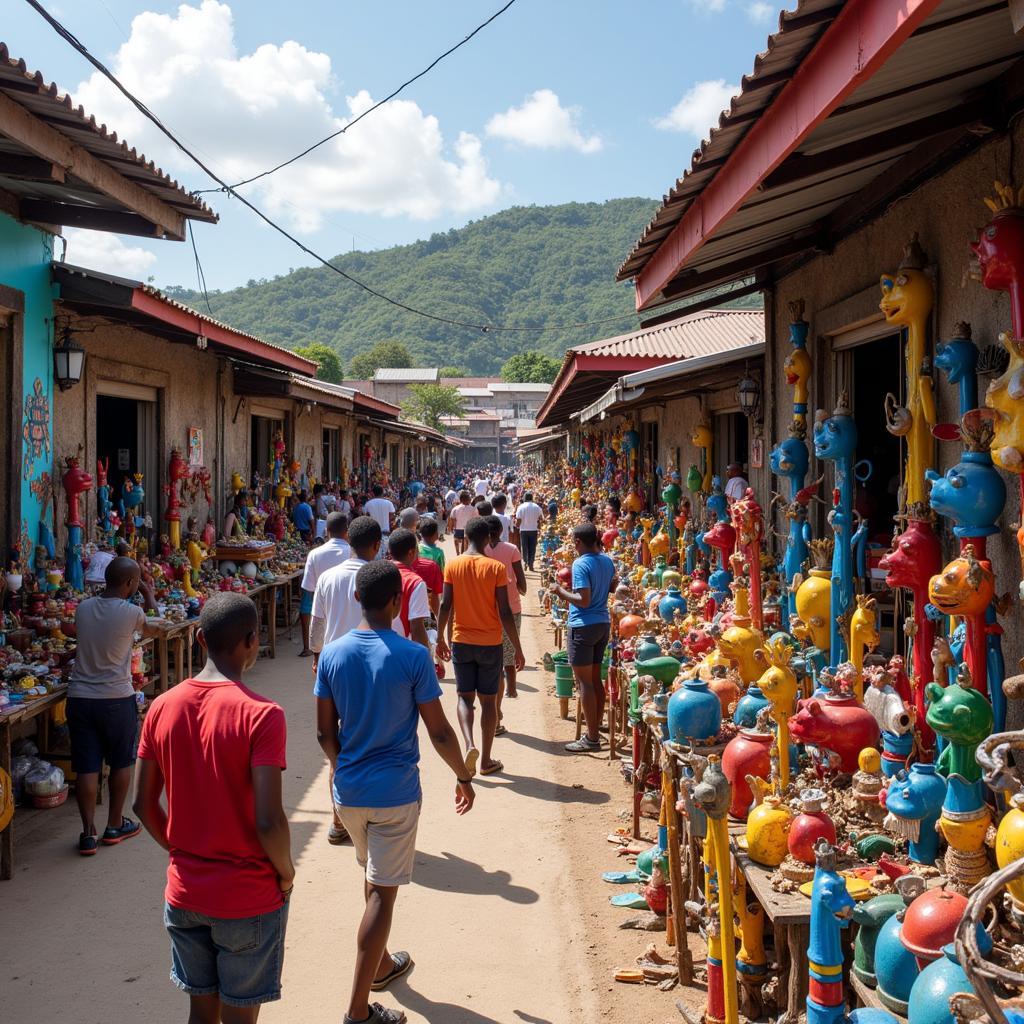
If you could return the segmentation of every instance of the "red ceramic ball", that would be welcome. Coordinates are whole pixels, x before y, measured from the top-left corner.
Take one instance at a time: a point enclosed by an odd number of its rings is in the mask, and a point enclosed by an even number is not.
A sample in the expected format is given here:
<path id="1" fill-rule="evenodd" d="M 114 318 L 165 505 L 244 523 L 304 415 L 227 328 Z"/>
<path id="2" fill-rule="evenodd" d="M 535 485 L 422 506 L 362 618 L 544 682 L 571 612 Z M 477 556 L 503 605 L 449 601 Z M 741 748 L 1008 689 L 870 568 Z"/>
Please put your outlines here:
<path id="1" fill-rule="evenodd" d="M 556 575 L 560 583 L 565 586 L 570 586 L 572 579 L 572 572 L 570 568 L 563 566 L 558 570 Z"/>
<path id="2" fill-rule="evenodd" d="M 938 959 L 944 946 L 954 941 L 955 932 L 966 911 L 968 901 L 965 895 L 939 888 L 927 891 L 913 900 L 906 912 L 901 929 L 901 943 L 921 961 L 930 962 Z"/>

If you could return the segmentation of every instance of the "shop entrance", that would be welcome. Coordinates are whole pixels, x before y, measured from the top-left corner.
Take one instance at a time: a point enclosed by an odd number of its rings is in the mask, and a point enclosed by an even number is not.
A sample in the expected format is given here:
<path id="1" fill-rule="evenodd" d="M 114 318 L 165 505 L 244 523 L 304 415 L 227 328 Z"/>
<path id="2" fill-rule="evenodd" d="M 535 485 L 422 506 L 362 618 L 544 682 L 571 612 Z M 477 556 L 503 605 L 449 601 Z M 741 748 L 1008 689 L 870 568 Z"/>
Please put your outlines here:
<path id="1" fill-rule="evenodd" d="M 715 414 L 713 424 L 714 439 L 713 462 L 713 473 L 719 476 L 724 486 L 728 478 L 726 467 L 734 462 L 742 467 L 744 477 L 749 480 L 749 427 L 747 417 L 740 411 Z"/>
<path id="2" fill-rule="evenodd" d="M 257 478 L 265 482 L 260 497 L 267 500 L 271 497 L 274 456 L 273 442 L 275 435 L 279 430 L 284 437 L 285 420 L 255 414 L 251 416 L 250 471 L 250 481 L 254 486 Z"/>
<path id="3" fill-rule="evenodd" d="M 111 500 L 116 508 L 125 494 L 124 484 L 129 481 L 135 486 L 135 474 L 140 473 L 145 494 L 140 514 L 150 516 L 154 522 L 159 521 L 161 512 L 161 469 L 158 458 L 157 427 L 157 389 L 131 385 L 107 384 L 100 382 L 96 401 L 96 454 L 99 462 L 108 462 L 108 483 L 111 489 Z"/>

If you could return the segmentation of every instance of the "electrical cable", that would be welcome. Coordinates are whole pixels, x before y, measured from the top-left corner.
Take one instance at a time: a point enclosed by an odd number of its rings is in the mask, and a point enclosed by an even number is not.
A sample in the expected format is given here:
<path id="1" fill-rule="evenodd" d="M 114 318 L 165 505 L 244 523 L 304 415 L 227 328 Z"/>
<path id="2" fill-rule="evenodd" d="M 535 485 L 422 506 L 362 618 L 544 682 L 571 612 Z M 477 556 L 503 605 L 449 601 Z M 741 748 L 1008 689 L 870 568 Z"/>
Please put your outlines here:
<path id="1" fill-rule="evenodd" d="M 187 221 L 188 232 L 194 256 L 197 275 L 197 281 L 201 289 L 206 307 L 211 316 L 214 316 L 213 311 L 210 303 L 204 274 L 198 253 L 191 221 Z"/>
<path id="2" fill-rule="evenodd" d="M 467 43 L 476 35 L 508 10 L 517 0 L 508 0 L 507 3 L 462 39 L 439 56 L 420 72 L 403 83 L 382 99 L 364 111 L 337 131 L 320 140 L 294 156 L 265 171 L 235 183 L 231 188 L 236 189 L 266 177 L 303 158 L 322 146 L 345 133 L 363 119 L 397 96 L 409 86 L 423 77 L 446 58 Z M 195 194 L 202 194 L 227 191 L 224 187 L 217 189 L 205 189 Z"/>
<path id="3" fill-rule="evenodd" d="M 271 228 L 287 239 L 308 256 L 367 293 L 403 311 L 439 323 L 484 333 L 542 333 L 554 331 L 561 332 L 604 325 L 637 317 L 635 312 L 590 321 L 535 327 L 476 323 L 455 319 L 411 306 L 380 291 L 345 271 L 318 253 L 273 220 L 258 207 L 216 174 L 163 123 L 143 102 L 133 95 L 107 67 L 69 30 L 46 10 L 38 0 L 25 1 L 67 42 L 108 80 L 134 107 L 157 127 L 169 140 L 226 193 L 240 202 Z"/>

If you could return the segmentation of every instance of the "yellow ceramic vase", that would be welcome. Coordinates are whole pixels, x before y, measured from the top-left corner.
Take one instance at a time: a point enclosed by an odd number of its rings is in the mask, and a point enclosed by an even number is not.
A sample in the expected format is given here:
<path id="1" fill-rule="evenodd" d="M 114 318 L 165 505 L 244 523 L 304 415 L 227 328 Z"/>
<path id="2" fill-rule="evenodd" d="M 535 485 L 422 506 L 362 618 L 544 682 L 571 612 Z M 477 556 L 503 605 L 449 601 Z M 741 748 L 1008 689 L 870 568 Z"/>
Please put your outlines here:
<path id="1" fill-rule="evenodd" d="M 1024 856 L 1024 794 L 1015 794 L 1011 799 L 1012 807 L 1003 818 L 997 831 L 995 849 L 997 865 L 1001 870 Z M 1024 878 L 1009 883 L 1008 888 L 1013 901 L 1020 907 L 1024 908 Z"/>
<path id="2" fill-rule="evenodd" d="M 749 813 L 746 826 L 747 852 L 754 862 L 770 867 L 777 867 L 785 858 L 788 852 L 788 835 L 792 820 L 792 814 L 777 796 L 770 795 Z"/>

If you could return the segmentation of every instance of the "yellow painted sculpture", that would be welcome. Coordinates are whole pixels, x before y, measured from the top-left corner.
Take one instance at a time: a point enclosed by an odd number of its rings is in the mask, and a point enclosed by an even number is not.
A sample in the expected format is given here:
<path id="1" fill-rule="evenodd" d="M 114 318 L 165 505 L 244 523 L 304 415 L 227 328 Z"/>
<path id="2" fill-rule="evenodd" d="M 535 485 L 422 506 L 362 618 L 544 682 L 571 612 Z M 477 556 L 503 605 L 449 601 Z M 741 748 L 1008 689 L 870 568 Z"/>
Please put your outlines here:
<path id="1" fill-rule="evenodd" d="M 244 480 L 237 470 L 232 472 L 230 483 L 230 486 L 233 493 L 237 493 L 245 488 Z"/>
<path id="2" fill-rule="evenodd" d="M 770 867 L 778 867 L 788 854 L 788 835 L 793 816 L 789 809 L 777 795 L 769 795 L 749 812 L 746 828 L 747 849 L 750 858 L 759 864 Z"/>
<path id="3" fill-rule="evenodd" d="M 641 551 L 641 564 L 644 566 L 650 566 L 652 558 L 651 550 L 650 546 L 652 537 L 651 532 L 654 524 L 654 520 L 650 518 L 640 518 L 640 522 L 642 530 L 640 539 Z"/>
<path id="4" fill-rule="evenodd" d="M 771 705 L 771 717 L 777 727 L 775 746 L 779 768 L 779 792 L 784 795 L 790 780 L 789 747 L 789 719 L 795 712 L 798 687 L 797 677 L 790 664 L 793 653 L 792 646 L 781 637 L 768 640 L 756 654 L 758 661 L 768 666 L 756 683 Z"/>
<path id="5" fill-rule="evenodd" d="M 800 580 L 795 594 L 796 617 L 791 623 L 791 630 L 794 636 L 805 643 L 809 643 L 827 655 L 830 649 L 831 597 L 831 574 L 830 565 L 832 556 L 833 538 L 810 541 L 809 547 L 815 565 L 806 579 L 796 577 L 794 581 Z"/>
<path id="6" fill-rule="evenodd" d="M 863 703 L 864 695 L 863 671 L 865 651 L 875 651 L 882 640 L 877 627 L 877 606 L 875 598 L 857 594 L 857 606 L 851 617 L 849 646 L 850 660 L 856 671 L 854 686 L 855 695 L 859 703 Z"/>
<path id="7" fill-rule="evenodd" d="M 806 436 L 807 425 L 806 420 L 809 398 L 809 381 L 812 365 L 811 358 L 806 348 L 808 325 L 804 319 L 805 304 L 803 298 L 790 302 L 791 323 L 791 336 L 794 346 L 784 362 L 784 371 L 788 385 L 793 386 L 793 421 L 791 432 L 794 436 L 802 438 Z"/>
<path id="8" fill-rule="evenodd" d="M 196 534 L 191 533 L 186 548 L 186 556 L 189 562 L 191 569 L 191 581 L 193 585 L 198 584 L 203 560 L 206 556 Z"/>
<path id="9" fill-rule="evenodd" d="M 286 507 L 287 500 L 293 493 L 291 486 L 283 474 L 281 478 L 274 490 L 274 496 L 282 510 Z"/>
<path id="10" fill-rule="evenodd" d="M 669 536 L 665 530 L 661 530 L 648 541 L 648 549 L 651 557 L 654 558 L 667 556 L 670 542 Z M 666 582 L 665 586 L 669 585 Z"/>
<path id="11" fill-rule="evenodd" d="M 767 964 L 764 943 L 764 910 L 756 898 L 747 896 L 745 877 L 737 865 L 734 875 L 735 883 L 735 902 L 740 931 L 741 944 L 736 959 L 743 965 L 741 979 L 743 975 L 754 975 L 760 978 L 765 972 Z"/>
<path id="12" fill-rule="evenodd" d="M 701 490 L 706 494 L 711 494 L 713 433 L 711 425 L 704 419 L 696 426 L 691 437 L 691 443 L 700 450 L 700 467 L 702 475 L 702 481 Z"/>
<path id="13" fill-rule="evenodd" d="M 735 603 L 732 624 L 721 635 L 718 640 L 718 650 L 736 666 L 743 681 L 748 685 L 757 681 L 762 673 L 762 666 L 758 658 L 763 642 L 763 637 L 760 631 L 752 628 L 749 612 L 749 596 L 746 586 L 734 585 Z"/>
<path id="14" fill-rule="evenodd" d="M 1010 332 L 1002 332 L 999 339 L 1009 355 L 1009 363 L 1005 372 L 989 384 L 985 398 L 985 404 L 998 412 L 991 448 L 993 462 L 1002 469 L 1018 474 L 1024 473 L 1024 418 L 1021 414 L 1021 401 L 1024 397 L 1024 342 L 1012 338 Z"/>
<path id="15" fill-rule="evenodd" d="M 937 419 L 931 375 L 927 371 L 927 328 L 934 301 L 933 283 L 924 271 L 926 259 L 915 234 L 905 251 L 896 274 L 886 273 L 879 279 L 883 295 L 879 305 L 888 324 L 907 329 L 907 341 L 905 353 L 907 397 L 905 407 L 897 407 L 894 399 L 886 401 L 888 425 L 891 433 L 906 436 L 907 448 L 905 468 L 905 507 L 912 512 L 926 510 L 928 494 L 924 472 L 934 464 L 934 443 L 931 431 Z"/>

